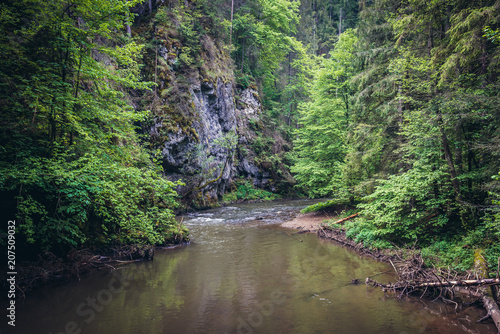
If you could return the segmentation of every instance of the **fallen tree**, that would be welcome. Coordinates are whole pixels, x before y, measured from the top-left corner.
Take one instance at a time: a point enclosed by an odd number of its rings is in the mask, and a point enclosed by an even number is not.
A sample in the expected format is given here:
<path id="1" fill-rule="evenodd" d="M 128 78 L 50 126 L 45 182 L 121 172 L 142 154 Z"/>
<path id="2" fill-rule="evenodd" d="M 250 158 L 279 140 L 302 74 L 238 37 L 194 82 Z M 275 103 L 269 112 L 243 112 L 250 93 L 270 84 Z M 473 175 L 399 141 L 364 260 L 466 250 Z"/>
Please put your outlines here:
<path id="1" fill-rule="evenodd" d="M 370 278 L 365 278 L 365 284 L 380 287 L 385 291 L 391 290 L 395 291 L 400 290 L 405 290 L 409 293 L 419 290 L 426 290 L 429 288 L 450 288 L 458 292 L 480 299 L 487 312 L 486 316 L 478 320 L 478 323 L 491 318 L 497 328 L 499 334 L 500 334 L 500 310 L 498 305 L 492 297 L 488 296 L 484 290 L 478 290 L 474 291 L 466 289 L 455 289 L 458 287 L 482 287 L 496 285 L 500 285 L 500 278 L 465 280 L 450 280 L 427 282 L 408 282 L 402 281 L 392 284 L 382 284 Z"/>
<path id="2" fill-rule="evenodd" d="M 500 284 L 500 278 L 467 280 L 451 280 L 427 282 L 400 282 L 393 284 L 382 284 L 375 281 L 369 278 L 366 278 L 365 283 L 367 284 L 381 287 L 385 289 L 396 290 L 407 288 L 409 285 L 415 289 L 427 288 L 432 287 L 444 287 L 467 286 L 475 286 L 498 285 Z"/>
<path id="3" fill-rule="evenodd" d="M 483 305 L 487 311 L 487 315 L 478 321 L 479 322 L 480 322 L 489 318 L 491 318 L 496 326 L 498 330 L 498 334 L 500 334 L 500 311 L 497 303 L 490 297 L 485 294 L 484 294 L 481 299 L 483 303 Z"/>

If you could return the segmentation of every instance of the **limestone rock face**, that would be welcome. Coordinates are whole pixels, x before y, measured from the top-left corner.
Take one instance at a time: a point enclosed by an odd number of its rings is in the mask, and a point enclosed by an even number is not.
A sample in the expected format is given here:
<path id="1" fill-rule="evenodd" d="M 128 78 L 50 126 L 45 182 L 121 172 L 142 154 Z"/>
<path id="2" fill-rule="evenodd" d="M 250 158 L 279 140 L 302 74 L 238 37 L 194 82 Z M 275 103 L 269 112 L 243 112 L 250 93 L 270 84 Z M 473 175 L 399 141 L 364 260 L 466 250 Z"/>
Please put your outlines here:
<path id="1" fill-rule="evenodd" d="M 158 21 L 154 28 L 143 23 L 150 19 L 149 2 L 153 9 L 161 10 L 162 0 L 151 0 L 134 7 L 132 11 L 137 14 L 135 23 L 141 27 L 141 35 L 151 34 L 155 41 L 154 47 L 145 48 L 147 52 L 144 60 L 146 77 L 157 84 L 152 93 L 134 92 L 134 108 L 146 108 L 152 111 L 152 118 L 147 120 L 142 126 L 144 132 L 149 133 L 149 145 L 161 152 L 161 159 L 166 177 L 173 181 L 181 180 L 185 185 L 177 187 L 177 191 L 186 201 L 199 207 L 213 205 L 224 193 L 235 178 L 240 176 L 251 180 L 255 186 L 266 185 L 270 173 L 264 172 L 257 162 L 254 143 L 258 133 L 262 136 L 262 108 L 257 89 L 254 85 L 244 89 L 236 87 L 233 61 L 222 40 L 206 34 L 201 34 L 197 44 L 188 40 L 178 23 L 191 8 L 187 4 L 182 11 L 167 11 L 162 14 L 169 18 Z"/>
<path id="2" fill-rule="evenodd" d="M 236 117 L 238 125 L 238 162 L 235 167 L 237 175 L 252 179 L 254 186 L 260 187 L 265 186 L 269 179 L 269 173 L 260 171 L 262 170 L 255 164 L 255 153 L 252 147 L 252 143 L 256 136 L 256 132 L 262 130 L 262 123 L 261 119 L 262 107 L 259 95 L 255 88 L 249 87 L 240 92 L 236 109 Z"/>
<path id="3" fill-rule="evenodd" d="M 233 175 L 233 159 L 235 148 L 228 143 L 229 138 L 236 135 L 236 122 L 234 100 L 234 92 L 232 83 L 225 83 L 219 80 L 215 83 L 205 81 L 191 85 L 190 93 L 196 116 L 192 122 L 192 126 L 199 138 L 194 138 L 180 130 L 176 132 L 168 134 L 168 139 L 161 148 L 163 156 L 163 167 L 168 177 L 173 180 L 182 179 L 186 184 L 181 193 L 200 186 L 218 177 L 222 171 L 222 176 L 217 181 L 210 184 L 204 192 L 212 199 L 216 199 L 223 194 Z M 157 132 L 161 124 L 155 124 L 151 130 L 151 135 Z"/>
<path id="4" fill-rule="evenodd" d="M 186 185 L 178 188 L 178 193 L 184 194 L 211 181 L 216 180 L 203 189 L 203 197 L 212 200 L 216 200 L 222 196 L 234 178 L 238 176 L 251 179 L 254 185 L 258 187 L 265 186 L 270 177 L 267 172 L 263 172 L 255 163 L 255 154 L 252 148 L 252 142 L 262 124 L 260 118 L 262 108 L 259 96 L 255 89 L 249 88 L 242 91 L 236 97 L 233 83 L 220 80 L 214 83 L 205 80 L 191 84 L 189 91 L 195 116 L 191 125 L 199 138 L 194 137 L 180 130 L 168 133 L 166 141 L 162 143 L 161 148 L 165 173 L 168 178 L 174 181 L 181 179 Z M 150 129 L 150 136 L 158 136 L 162 126 L 159 120 Z"/>
<path id="5" fill-rule="evenodd" d="M 251 88 L 247 88 L 241 92 L 239 102 L 240 100 L 240 107 L 237 112 L 241 115 L 243 115 L 249 119 L 258 120 L 261 112 L 261 103 L 259 99 L 258 92 Z"/>

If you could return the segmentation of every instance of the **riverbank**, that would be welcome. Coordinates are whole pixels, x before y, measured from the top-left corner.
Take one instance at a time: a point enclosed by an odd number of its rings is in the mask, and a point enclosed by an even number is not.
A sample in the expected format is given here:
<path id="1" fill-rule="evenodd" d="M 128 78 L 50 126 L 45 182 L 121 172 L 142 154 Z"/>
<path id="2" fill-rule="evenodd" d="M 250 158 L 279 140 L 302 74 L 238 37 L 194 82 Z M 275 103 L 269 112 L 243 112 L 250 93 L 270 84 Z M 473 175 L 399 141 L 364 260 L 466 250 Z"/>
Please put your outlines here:
<path id="1" fill-rule="evenodd" d="M 57 256 L 50 252 L 46 252 L 39 254 L 36 260 L 30 261 L 25 261 L 17 265 L 16 296 L 24 298 L 28 292 L 47 285 L 58 286 L 75 280 L 79 280 L 99 270 L 115 270 L 119 267 L 134 262 L 149 261 L 153 260 L 155 249 L 160 249 L 171 248 L 188 244 L 188 242 L 178 244 L 163 246 L 157 246 L 136 244 L 132 245 L 117 246 L 99 250 L 81 249 L 73 249 L 65 256 Z M 6 289 L 6 277 L 0 277 L 2 281 L 2 287 Z"/>
<path id="2" fill-rule="evenodd" d="M 321 212 L 311 212 L 309 213 L 301 213 L 293 219 L 285 222 L 280 225 L 283 227 L 297 229 L 303 232 L 317 233 L 321 226 L 324 221 L 333 219 L 337 216 L 333 213 Z"/>
<path id="3" fill-rule="evenodd" d="M 314 212 L 308 212 L 280 225 L 284 227 L 297 229 L 301 232 L 317 233 L 320 238 L 331 240 L 348 248 L 361 255 L 368 256 L 376 260 L 391 264 L 399 279 L 396 284 L 383 284 L 368 278 L 358 277 L 352 279 L 353 284 L 364 283 L 380 287 L 385 291 L 392 291 L 397 298 L 417 294 L 421 297 L 426 296 L 434 301 L 438 299 L 445 303 L 454 304 L 456 309 L 464 309 L 472 305 L 482 304 L 487 313 L 483 318 L 477 319 L 478 323 L 492 320 L 500 334 L 500 314 L 498 305 L 495 301 L 499 294 L 496 285 L 491 286 L 491 292 L 488 291 L 488 285 L 485 285 L 475 271 L 459 273 L 426 266 L 419 249 L 414 248 L 380 249 L 370 248 L 347 237 L 345 231 L 342 227 L 334 228 L 324 226 L 322 222 L 336 220 L 336 213 Z M 455 284 L 445 284 L 451 281 Z"/>
<path id="4" fill-rule="evenodd" d="M 399 298 L 405 295 L 417 294 L 421 297 L 426 296 L 435 301 L 439 299 L 446 303 L 454 304 L 458 307 L 467 307 L 474 304 L 482 304 L 487 313 L 483 318 L 477 320 L 478 323 L 491 319 L 500 334 L 500 311 L 497 301 L 500 294 L 498 290 L 498 272 L 497 278 L 489 281 L 496 281 L 491 283 L 481 277 L 476 270 L 462 273 L 453 272 L 426 266 L 419 249 L 407 248 L 388 250 L 369 249 L 362 244 L 347 238 L 344 228 L 328 228 L 320 227 L 317 232 L 319 237 L 332 240 L 354 250 L 360 254 L 366 255 L 378 260 L 390 263 L 399 278 L 395 284 L 383 284 L 369 278 L 364 279 L 366 284 L 380 287 L 385 291 L 391 291 Z M 355 280 L 358 284 L 363 278 L 356 278 Z"/>
<path id="5" fill-rule="evenodd" d="M 305 213 L 301 213 L 296 217 L 288 221 L 281 223 L 281 226 L 287 228 L 296 229 L 300 233 L 316 233 L 321 238 L 331 240 L 355 251 L 356 253 L 368 256 L 374 259 L 388 263 L 395 258 L 392 251 L 371 249 L 346 237 L 344 229 L 336 229 L 330 230 L 324 228 L 323 223 L 330 221 L 335 220 L 339 217 L 339 213 L 334 210 L 323 210 Z"/>

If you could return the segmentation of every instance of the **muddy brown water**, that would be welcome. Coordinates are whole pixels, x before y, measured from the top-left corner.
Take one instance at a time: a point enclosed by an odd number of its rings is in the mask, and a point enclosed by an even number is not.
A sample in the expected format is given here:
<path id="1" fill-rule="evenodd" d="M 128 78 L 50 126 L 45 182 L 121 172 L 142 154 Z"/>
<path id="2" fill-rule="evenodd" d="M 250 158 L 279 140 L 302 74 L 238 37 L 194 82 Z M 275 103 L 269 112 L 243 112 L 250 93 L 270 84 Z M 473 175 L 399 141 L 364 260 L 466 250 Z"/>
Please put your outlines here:
<path id="1" fill-rule="evenodd" d="M 380 281 L 394 281 L 395 277 L 389 265 L 361 256 L 335 244 L 319 239 L 313 234 L 295 234 L 293 230 L 281 228 L 278 223 L 309 203 L 304 201 L 284 201 L 270 203 L 244 204 L 192 214 L 181 218 L 191 230 L 192 240 L 190 245 L 156 252 L 154 261 L 127 265 L 115 273 L 101 272 L 76 282 L 57 287 L 47 287 L 36 291 L 23 301 L 18 299 L 15 331 L 7 326 L 5 318 L 0 326 L 2 333 L 87 333 L 91 334 L 156 333 L 360 333 L 368 334 L 457 333 L 496 333 L 493 325 L 477 325 L 476 320 L 484 314 L 483 310 L 472 307 L 457 310 L 440 302 L 429 302 L 417 298 L 398 300 L 385 295 L 380 289 L 362 285 L 350 285 L 351 279 L 371 276 Z"/>

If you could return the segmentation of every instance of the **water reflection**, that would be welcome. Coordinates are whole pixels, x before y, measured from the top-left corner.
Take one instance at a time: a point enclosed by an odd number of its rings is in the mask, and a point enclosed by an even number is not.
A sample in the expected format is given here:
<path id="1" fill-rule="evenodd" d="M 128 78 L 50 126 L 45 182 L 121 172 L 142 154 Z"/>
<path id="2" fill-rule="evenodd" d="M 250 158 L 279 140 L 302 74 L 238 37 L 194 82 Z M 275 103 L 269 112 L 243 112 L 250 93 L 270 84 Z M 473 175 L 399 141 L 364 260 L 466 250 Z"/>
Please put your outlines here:
<path id="1" fill-rule="evenodd" d="M 192 230 L 193 242 L 187 247 L 157 251 L 154 261 L 129 265 L 119 271 L 126 283 L 121 292 L 111 293 L 111 301 L 105 292 L 114 276 L 108 273 L 101 273 L 59 288 L 47 288 L 40 291 L 18 308 L 18 333 L 58 333 L 63 332 L 88 333 L 278 333 L 487 333 L 492 331 L 493 327 L 473 323 L 479 316 L 476 309 L 469 309 L 457 314 L 442 304 L 422 304 L 418 302 L 406 302 L 388 298 L 378 289 L 361 285 L 349 285 L 350 279 L 376 275 L 380 281 L 394 280 L 389 266 L 360 256 L 334 244 L 317 239 L 315 235 L 297 235 L 290 231 L 268 223 L 283 219 L 277 211 L 287 214 L 293 210 L 293 204 L 287 203 L 280 205 L 275 203 L 265 206 L 254 204 L 209 211 L 183 218 Z M 78 311 L 79 305 L 89 299 L 97 301 L 98 311 L 87 304 L 81 311 L 87 311 L 84 317 Z M 94 309 L 94 316 L 91 320 L 88 312 Z"/>

